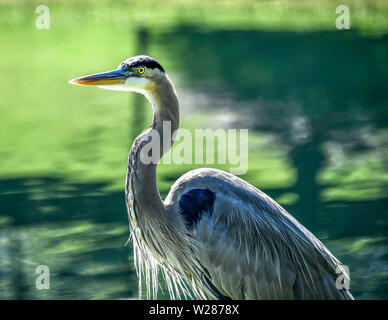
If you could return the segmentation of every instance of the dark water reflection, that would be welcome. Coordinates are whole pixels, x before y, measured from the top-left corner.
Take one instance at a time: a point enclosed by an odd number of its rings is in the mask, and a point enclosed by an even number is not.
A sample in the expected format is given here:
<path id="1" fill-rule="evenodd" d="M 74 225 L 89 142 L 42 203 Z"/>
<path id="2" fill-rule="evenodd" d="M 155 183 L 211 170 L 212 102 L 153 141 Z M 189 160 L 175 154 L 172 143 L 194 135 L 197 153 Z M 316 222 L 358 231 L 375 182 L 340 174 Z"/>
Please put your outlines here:
<path id="1" fill-rule="evenodd" d="M 128 227 L 122 192 L 110 193 L 102 190 L 104 184 L 70 184 L 58 179 L 39 177 L 40 178 L 4 180 L 0 182 L 1 195 L 0 254 L 0 297 L 10 299 L 108 299 L 129 298 L 137 295 L 136 279 L 132 269 L 130 250 L 124 246 L 128 238 Z M 50 290 L 36 290 L 35 285 L 36 274 L 35 270 L 38 265 L 47 265 L 50 269 Z"/>
<path id="2" fill-rule="evenodd" d="M 288 189 L 300 195 L 294 213 L 304 217 L 312 228 L 317 221 L 322 189 L 342 182 L 334 179 L 320 183 L 319 172 L 326 168 L 335 167 L 338 163 L 332 163 L 330 158 L 333 145 L 341 149 L 349 159 L 370 155 L 382 164 L 381 174 L 387 170 L 387 157 L 388 93 L 386 86 L 388 82 L 388 36 L 363 36 L 356 32 L 314 32 L 304 33 L 241 31 L 199 31 L 192 28 L 181 28 L 158 39 L 168 50 L 176 63 L 180 76 L 188 87 L 220 97 L 203 104 L 207 108 L 237 111 L 235 123 L 239 127 L 272 134 L 276 143 L 287 145 L 289 159 L 298 172 L 297 182 Z M 366 190 L 372 186 L 379 190 L 372 198 L 381 200 L 367 202 L 370 209 L 376 208 L 376 214 L 382 218 L 384 213 L 382 206 L 387 196 L 386 183 L 380 183 L 378 174 L 359 179 L 359 188 Z M 346 193 L 342 198 L 358 202 L 367 198 L 361 191 L 358 198 Z M 382 233 L 381 225 L 377 223 L 376 228 Z M 375 220 L 368 214 L 368 220 Z M 364 229 L 363 236 L 369 232 Z M 374 137 L 373 142 L 368 137 Z"/>
<path id="3" fill-rule="evenodd" d="M 209 95 L 209 99 L 198 105 L 198 110 L 230 110 L 238 113 L 233 126 L 271 135 L 274 142 L 287 147 L 287 159 L 298 174 L 294 184 L 262 189 L 258 179 L 248 172 L 246 178 L 274 198 L 286 193 L 296 194 L 298 199 L 284 207 L 322 239 L 351 271 L 351 288 L 356 298 L 388 299 L 387 186 L 385 181 L 387 146 L 386 131 L 388 123 L 387 101 L 388 65 L 388 37 L 363 36 L 356 33 L 323 32 L 311 33 L 266 33 L 255 31 L 202 31 L 184 27 L 168 33 L 154 35 L 151 42 L 179 72 L 182 87 Z M 132 268 L 131 251 L 123 246 L 129 236 L 123 192 L 107 192 L 104 184 L 70 184 L 65 181 L 48 177 L 0 180 L 0 298 L 31 299 L 131 298 L 137 295 L 136 278 Z M 50 266 L 52 281 L 52 290 L 36 290 L 35 285 L 35 267 L 42 264 Z M 362 166 L 370 163 L 363 158 L 371 159 L 371 170 L 364 171 Z M 332 156 L 336 151 L 341 150 L 342 161 Z M 173 181 L 178 177 L 178 173 L 168 178 Z M 261 161 L 258 157 L 249 161 Z"/>

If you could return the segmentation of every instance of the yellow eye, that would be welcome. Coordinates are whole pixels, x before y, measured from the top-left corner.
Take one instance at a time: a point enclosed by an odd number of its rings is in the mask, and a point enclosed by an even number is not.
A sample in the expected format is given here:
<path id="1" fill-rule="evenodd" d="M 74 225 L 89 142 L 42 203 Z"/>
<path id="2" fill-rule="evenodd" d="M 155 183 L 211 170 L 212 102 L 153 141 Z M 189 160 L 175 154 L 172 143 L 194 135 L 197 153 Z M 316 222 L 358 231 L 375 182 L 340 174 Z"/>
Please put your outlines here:
<path id="1" fill-rule="evenodd" d="M 139 75 L 140 74 L 143 74 L 145 72 L 145 68 L 144 67 L 140 67 L 138 70 Z"/>

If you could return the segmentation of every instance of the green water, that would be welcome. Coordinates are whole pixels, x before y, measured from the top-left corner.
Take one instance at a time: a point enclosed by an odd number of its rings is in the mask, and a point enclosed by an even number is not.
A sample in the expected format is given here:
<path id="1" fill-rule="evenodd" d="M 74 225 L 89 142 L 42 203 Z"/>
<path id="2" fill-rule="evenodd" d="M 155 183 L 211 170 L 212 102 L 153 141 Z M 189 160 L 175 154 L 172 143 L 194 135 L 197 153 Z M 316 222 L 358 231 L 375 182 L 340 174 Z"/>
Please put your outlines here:
<path id="1" fill-rule="evenodd" d="M 388 187 L 388 105 L 388 32 L 383 18 L 388 9 L 365 6 L 363 15 L 354 10 L 355 29 L 338 32 L 331 20 L 332 5 L 322 0 L 320 13 L 302 5 L 289 8 L 289 14 L 270 4 L 252 8 L 242 2 L 234 7 L 203 5 L 193 1 L 192 6 L 172 5 L 155 10 L 149 3 L 128 7 L 128 3 L 103 1 L 95 4 L 87 2 L 50 2 L 51 22 L 50 30 L 38 30 L 34 27 L 35 7 L 30 4 L 0 4 L 0 73 L 0 284 L 0 299 L 121 299 L 137 297 L 137 280 L 134 272 L 131 245 L 124 246 L 128 238 L 128 225 L 123 190 L 128 149 L 134 138 L 151 122 L 151 109 L 143 98 L 132 94 L 69 86 L 66 81 L 77 76 L 112 69 L 129 56 L 141 53 L 152 55 L 160 61 L 176 84 L 181 101 L 181 126 L 193 132 L 195 128 L 249 128 L 249 167 L 243 178 L 273 197 L 326 244 L 335 255 L 350 269 L 352 294 L 359 299 L 388 299 L 388 223 L 387 219 Z M 164 198 L 172 184 L 181 174 L 203 165 L 175 165 L 161 164 L 158 171 L 159 187 Z M 35 286 L 37 265 L 47 265 L 50 269 L 50 290 L 38 290 Z M 229 165 L 213 166 L 227 170 Z"/>

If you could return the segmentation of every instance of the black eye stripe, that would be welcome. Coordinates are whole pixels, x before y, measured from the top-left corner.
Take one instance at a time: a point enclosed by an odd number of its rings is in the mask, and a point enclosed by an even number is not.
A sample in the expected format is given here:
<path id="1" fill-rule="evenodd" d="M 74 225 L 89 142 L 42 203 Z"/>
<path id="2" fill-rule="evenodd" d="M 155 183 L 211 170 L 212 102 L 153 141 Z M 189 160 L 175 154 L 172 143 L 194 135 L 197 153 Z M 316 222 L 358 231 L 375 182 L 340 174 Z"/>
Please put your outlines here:
<path id="1" fill-rule="evenodd" d="M 163 68 L 159 63 L 159 62 L 152 58 L 147 56 L 136 56 L 122 62 L 119 67 L 128 70 L 132 68 L 136 68 L 142 67 L 154 69 L 158 69 L 163 72 L 165 72 Z"/>

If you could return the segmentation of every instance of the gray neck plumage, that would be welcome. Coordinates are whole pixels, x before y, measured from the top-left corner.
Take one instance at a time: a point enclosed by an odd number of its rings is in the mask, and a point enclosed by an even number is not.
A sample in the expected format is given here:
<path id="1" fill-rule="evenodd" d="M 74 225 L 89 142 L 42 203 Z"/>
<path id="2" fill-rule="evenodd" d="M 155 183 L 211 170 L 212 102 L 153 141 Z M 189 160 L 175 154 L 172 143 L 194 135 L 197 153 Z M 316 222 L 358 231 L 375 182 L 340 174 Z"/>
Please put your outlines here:
<path id="1" fill-rule="evenodd" d="M 175 89 L 167 74 L 165 77 L 161 77 L 157 83 L 149 90 L 144 94 L 151 103 L 154 111 L 152 124 L 150 128 L 136 138 L 132 146 L 129 154 L 126 189 L 126 196 L 137 221 L 141 217 L 148 218 L 164 215 L 164 206 L 157 186 L 156 167 L 162 157 L 171 147 L 173 143 L 172 135 L 179 125 L 179 105 Z M 171 135 L 163 133 L 163 124 L 171 127 Z"/>

